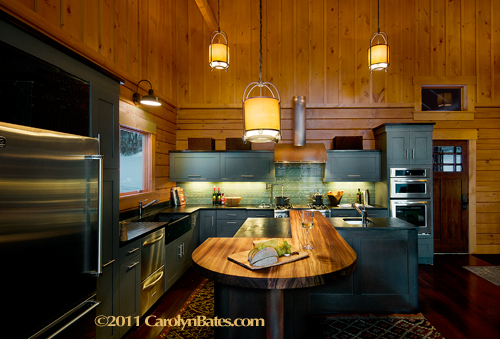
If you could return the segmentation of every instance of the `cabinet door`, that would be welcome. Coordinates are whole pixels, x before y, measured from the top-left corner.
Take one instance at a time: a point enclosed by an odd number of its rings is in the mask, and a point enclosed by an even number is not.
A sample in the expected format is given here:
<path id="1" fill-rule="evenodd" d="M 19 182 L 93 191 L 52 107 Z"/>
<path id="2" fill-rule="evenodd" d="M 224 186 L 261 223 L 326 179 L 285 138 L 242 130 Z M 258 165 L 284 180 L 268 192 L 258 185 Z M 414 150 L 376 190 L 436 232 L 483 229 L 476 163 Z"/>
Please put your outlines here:
<path id="1" fill-rule="evenodd" d="M 220 171 L 221 179 L 227 181 L 252 181 L 275 180 L 275 174 L 274 153 L 272 152 L 261 153 L 251 152 L 238 152 L 234 153 L 220 153 Z"/>
<path id="2" fill-rule="evenodd" d="M 411 164 L 417 164 L 432 165 L 433 161 L 432 156 L 432 132 L 410 132 L 410 152 L 409 156 Z"/>
<path id="3" fill-rule="evenodd" d="M 216 230 L 216 211 L 200 211 L 200 219 L 199 242 L 200 244 L 204 242 L 207 238 L 211 237 L 215 237 L 217 235 Z"/>
<path id="4" fill-rule="evenodd" d="M 353 208 L 351 209 L 331 209 L 330 212 L 330 216 L 333 217 L 356 217 L 360 216 L 358 212 L 354 209 Z"/>
<path id="5" fill-rule="evenodd" d="M 382 218 L 386 218 L 388 217 L 388 213 L 387 209 L 381 209 L 373 210 L 369 208 L 367 208 L 367 216 L 370 217 Z"/>
<path id="6" fill-rule="evenodd" d="M 327 151 L 327 163 L 325 169 L 325 182 L 332 181 L 367 181 L 374 182 L 381 181 L 381 156 L 380 151 Z"/>
<path id="7" fill-rule="evenodd" d="M 181 276 L 191 265 L 191 255 L 193 250 L 191 246 L 191 239 L 193 232 L 193 230 L 192 230 L 180 237 L 180 243 L 178 248 L 179 254 L 179 275 Z"/>
<path id="8" fill-rule="evenodd" d="M 178 247 L 180 243 L 178 239 L 170 243 L 165 246 L 165 291 L 167 291 L 175 282 L 179 277 L 178 262 Z"/>
<path id="9" fill-rule="evenodd" d="M 169 165 L 170 173 L 170 181 L 209 181 L 221 178 L 220 177 L 219 166 L 219 153 L 207 152 L 183 153 L 171 152 Z"/>
<path id="10" fill-rule="evenodd" d="M 119 316 L 119 300 L 118 289 L 113 287 L 118 286 L 118 272 L 116 263 L 115 261 L 103 266 L 102 274 L 97 281 L 97 298 L 101 303 L 97 308 L 97 315 L 115 316 Z M 112 326 L 98 326 L 96 329 L 96 333 L 97 339 L 105 339 L 118 338 L 118 327 Z"/>
<path id="11" fill-rule="evenodd" d="M 114 253 L 119 242 L 118 238 L 119 232 L 119 174 L 118 170 L 110 169 L 104 170 L 103 177 L 103 186 L 102 231 L 102 261 L 104 264 L 116 258 L 117 253 Z"/>
<path id="12" fill-rule="evenodd" d="M 395 131 L 393 132 L 387 133 L 387 164 L 410 164 L 410 132 L 405 132 Z"/>
<path id="13" fill-rule="evenodd" d="M 247 210 L 247 217 L 250 218 L 274 218 L 274 210 Z"/>
<path id="14" fill-rule="evenodd" d="M 129 316 L 133 317 L 140 316 L 140 256 L 134 256 L 120 265 L 120 285 L 119 283 L 120 299 L 119 314 L 126 317 Z M 124 335 L 132 326 L 122 326 L 119 328 L 120 332 L 120 337 Z"/>
<path id="15" fill-rule="evenodd" d="M 217 237 L 233 237 L 238 230 L 243 224 L 245 220 L 241 220 L 236 219 L 232 220 L 217 220 Z"/>

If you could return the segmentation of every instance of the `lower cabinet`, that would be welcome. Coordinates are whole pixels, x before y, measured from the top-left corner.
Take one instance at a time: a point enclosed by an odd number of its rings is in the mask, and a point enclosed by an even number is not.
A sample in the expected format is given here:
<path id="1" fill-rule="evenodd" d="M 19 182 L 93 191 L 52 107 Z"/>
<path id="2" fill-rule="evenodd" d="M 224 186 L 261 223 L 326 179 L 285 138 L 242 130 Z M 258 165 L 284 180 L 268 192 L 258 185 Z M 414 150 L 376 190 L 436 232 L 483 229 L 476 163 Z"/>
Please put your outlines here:
<path id="1" fill-rule="evenodd" d="M 353 208 L 344 209 L 338 208 L 335 209 L 331 209 L 330 212 L 330 217 L 360 217 L 360 215 L 358 211 Z M 367 208 L 367 215 L 368 217 L 379 218 L 386 218 L 388 217 L 388 213 L 387 209 L 379 209 Z"/>
<path id="2" fill-rule="evenodd" d="M 119 315 L 126 317 L 131 316 L 132 318 L 140 315 L 140 290 L 141 280 L 140 282 L 141 274 L 141 262 L 140 251 L 136 251 L 137 255 L 125 259 L 119 266 L 119 296 Z M 120 327 L 119 326 L 120 336 L 121 337 L 132 327 L 125 325 Z"/>
<path id="3" fill-rule="evenodd" d="M 191 265 L 191 255 L 195 247 L 192 245 L 193 229 L 191 230 L 165 246 L 165 291 L 169 289 L 177 280 Z"/>
<path id="4" fill-rule="evenodd" d="M 344 230 L 337 228 L 337 230 L 357 254 L 357 266 L 352 275 L 337 280 L 327 284 L 311 288 L 310 293 L 311 314 L 348 313 L 360 312 L 365 313 L 408 313 L 418 311 L 418 273 L 417 230 Z"/>
<path id="5" fill-rule="evenodd" d="M 113 316 L 117 316 L 119 313 L 119 292 L 114 286 L 118 286 L 119 274 L 117 266 L 117 262 L 114 260 L 102 266 L 102 274 L 97 281 L 97 298 L 101 303 L 97 308 L 96 315 Z M 97 339 L 111 339 L 119 337 L 119 328 L 115 326 L 96 326 L 96 335 Z"/>
<path id="6" fill-rule="evenodd" d="M 217 210 L 217 226 L 216 237 L 233 237 L 234 235 L 243 224 L 247 217 L 247 213 L 246 209 L 232 209 L 228 210 Z"/>
<path id="7" fill-rule="evenodd" d="M 207 239 L 211 237 L 215 237 L 217 229 L 216 230 L 217 223 L 216 210 L 200 210 L 199 213 L 199 244 L 203 243 Z"/>

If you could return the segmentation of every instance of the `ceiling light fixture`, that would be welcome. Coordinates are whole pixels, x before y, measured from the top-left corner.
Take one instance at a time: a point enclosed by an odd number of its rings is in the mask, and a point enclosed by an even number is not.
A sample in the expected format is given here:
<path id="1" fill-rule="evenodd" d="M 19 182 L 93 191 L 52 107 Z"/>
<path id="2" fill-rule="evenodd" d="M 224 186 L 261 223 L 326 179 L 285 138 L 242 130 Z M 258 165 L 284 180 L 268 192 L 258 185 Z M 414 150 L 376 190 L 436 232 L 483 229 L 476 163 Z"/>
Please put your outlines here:
<path id="1" fill-rule="evenodd" d="M 247 85 L 243 93 L 242 101 L 243 105 L 243 142 L 249 141 L 254 143 L 277 142 L 281 139 L 281 124 L 280 97 L 277 88 L 271 82 L 262 82 L 262 0 L 260 0 L 260 76 L 258 82 L 252 82 Z M 255 88 L 259 88 L 259 96 L 249 97 L 250 94 Z M 263 96 L 263 89 L 269 90 L 271 96 Z"/>
<path id="2" fill-rule="evenodd" d="M 133 95 L 133 102 L 137 104 L 138 103 L 143 105 L 156 106 L 161 106 L 161 103 L 158 97 L 154 95 L 154 91 L 153 91 L 151 83 L 147 80 L 142 80 L 137 84 L 136 92 Z M 150 87 L 150 88 L 147 95 L 141 97 L 141 96 L 138 92 L 138 88 L 140 83 L 142 82 L 145 81 L 149 83 Z"/>
<path id="3" fill-rule="evenodd" d="M 380 31 L 379 22 L 379 0 L 377 2 L 378 6 L 377 8 L 378 12 L 377 14 L 378 24 L 378 28 L 377 32 L 373 33 L 370 40 L 370 46 L 368 50 L 368 65 L 371 73 L 374 70 L 380 70 L 384 69 L 387 73 L 387 68 L 389 64 L 389 54 L 388 37 L 386 33 Z M 374 44 L 375 38 L 376 40 L 376 44 Z"/>
<path id="4" fill-rule="evenodd" d="M 218 30 L 211 33 L 209 51 L 209 63 L 211 70 L 216 69 L 223 69 L 227 71 L 229 64 L 229 51 L 227 34 L 223 31 L 220 30 L 220 0 L 218 0 Z"/>

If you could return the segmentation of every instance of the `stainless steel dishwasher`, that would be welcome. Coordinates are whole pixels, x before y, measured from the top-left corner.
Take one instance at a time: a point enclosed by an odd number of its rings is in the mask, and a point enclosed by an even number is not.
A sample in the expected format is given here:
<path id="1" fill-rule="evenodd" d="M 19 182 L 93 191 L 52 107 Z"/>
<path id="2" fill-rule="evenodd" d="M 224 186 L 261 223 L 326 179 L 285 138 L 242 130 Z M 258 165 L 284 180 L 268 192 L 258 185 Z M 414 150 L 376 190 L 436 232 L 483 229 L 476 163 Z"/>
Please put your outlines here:
<path id="1" fill-rule="evenodd" d="M 142 238 L 141 251 L 141 316 L 145 314 L 148 309 L 157 301 L 164 292 L 164 234 L 164 228 L 158 230 L 149 235 Z"/>

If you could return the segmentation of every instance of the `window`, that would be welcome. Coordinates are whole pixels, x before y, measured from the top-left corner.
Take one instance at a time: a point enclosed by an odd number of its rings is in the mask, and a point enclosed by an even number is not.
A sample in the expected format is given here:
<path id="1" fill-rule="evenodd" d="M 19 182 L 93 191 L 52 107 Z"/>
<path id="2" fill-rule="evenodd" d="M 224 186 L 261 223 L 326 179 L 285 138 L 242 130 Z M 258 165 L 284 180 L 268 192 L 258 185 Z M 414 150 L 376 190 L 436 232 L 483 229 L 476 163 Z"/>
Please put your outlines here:
<path id="1" fill-rule="evenodd" d="M 151 150 L 151 134 L 147 132 L 132 129 L 125 126 L 120 126 L 120 194 L 127 193 L 140 193 L 151 190 L 150 178 L 151 178 L 150 168 Z"/>
<path id="2" fill-rule="evenodd" d="M 462 97 L 462 88 L 432 88 L 422 87 L 422 111 L 461 111 L 462 103 L 461 97 Z"/>
<path id="3" fill-rule="evenodd" d="M 463 168 L 462 161 L 462 146 L 433 146 L 433 170 L 436 172 L 462 172 Z"/>

